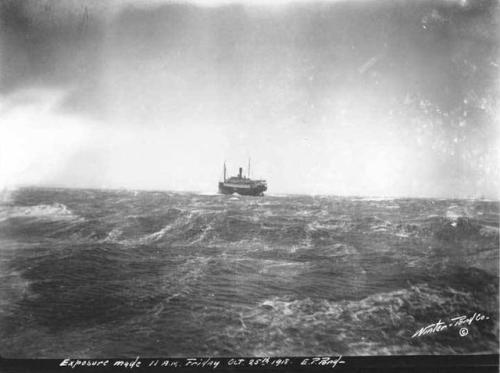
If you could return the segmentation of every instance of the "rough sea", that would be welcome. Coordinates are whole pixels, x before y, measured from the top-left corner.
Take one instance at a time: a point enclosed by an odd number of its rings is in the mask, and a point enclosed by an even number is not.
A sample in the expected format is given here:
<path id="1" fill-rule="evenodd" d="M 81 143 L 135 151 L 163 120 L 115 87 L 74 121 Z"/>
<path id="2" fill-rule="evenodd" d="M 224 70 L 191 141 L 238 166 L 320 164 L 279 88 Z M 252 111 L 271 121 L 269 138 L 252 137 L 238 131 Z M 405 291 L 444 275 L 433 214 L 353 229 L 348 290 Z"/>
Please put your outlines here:
<path id="1" fill-rule="evenodd" d="M 494 201 L 467 200 L 346 198 L 321 196 L 279 196 L 251 197 L 160 192 L 26 188 L 3 194 L 0 204 L 0 355 L 8 358 L 246 356 L 434 354 L 498 353 L 499 203 Z M 440 322 L 448 328 L 414 336 L 422 328 Z M 465 315 L 470 321 L 454 326 L 452 319 Z"/>

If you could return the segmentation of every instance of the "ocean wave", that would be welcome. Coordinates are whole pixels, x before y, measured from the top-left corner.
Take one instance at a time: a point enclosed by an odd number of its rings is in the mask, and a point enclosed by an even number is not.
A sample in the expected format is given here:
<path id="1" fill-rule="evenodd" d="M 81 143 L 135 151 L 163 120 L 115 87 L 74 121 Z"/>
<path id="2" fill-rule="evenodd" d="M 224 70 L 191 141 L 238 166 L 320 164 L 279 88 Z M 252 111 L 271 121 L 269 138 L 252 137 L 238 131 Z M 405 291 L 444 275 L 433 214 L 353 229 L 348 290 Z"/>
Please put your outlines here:
<path id="1" fill-rule="evenodd" d="M 285 277 L 292 277 L 296 276 L 306 270 L 311 266 L 310 263 L 304 262 L 291 261 L 277 260 L 265 259 L 259 261 L 259 266 L 258 273 L 264 275 L 269 275 L 278 276 L 282 279 Z"/>
<path id="2" fill-rule="evenodd" d="M 318 254 L 321 255 L 329 257 L 333 257 L 350 256 L 359 254 L 359 251 L 353 246 L 343 243 L 335 243 L 332 245 L 330 245 L 326 248 L 322 250 L 320 249 L 318 250 Z"/>
<path id="3" fill-rule="evenodd" d="M 190 297 L 196 290 L 198 282 L 202 276 L 204 276 L 211 259 L 210 257 L 191 257 L 193 258 L 188 258 L 176 266 L 175 271 L 167 267 L 164 268 L 164 272 L 160 274 L 160 280 L 161 284 L 158 290 L 161 294 L 167 294 L 166 300 L 170 301 L 176 298 L 183 297 Z"/>
<path id="4" fill-rule="evenodd" d="M 335 219 L 330 218 L 324 219 L 315 220 L 307 224 L 307 230 L 310 232 L 321 231 L 346 232 L 351 231 L 354 227 L 352 220 L 348 218 L 339 218 Z"/>
<path id="5" fill-rule="evenodd" d="M 13 195 L 14 197 L 14 189 L 5 188 L 5 187 L 0 190 L 0 207 L 2 204 L 6 205 L 11 204 L 14 200 Z"/>
<path id="6" fill-rule="evenodd" d="M 160 230 L 142 237 L 137 240 L 132 240 L 140 244 L 146 244 L 158 241 L 162 239 L 167 233 L 171 231 L 175 228 L 176 224 L 175 223 L 173 224 L 169 224 L 164 227 Z"/>
<path id="7" fill-rule="evenodd" d="M 133 352 L 151 353 L 225 355 L 297 355 L 463 353 L 498 351 L 498 327 L 489 324 L 479 331 L 474 325 L 465 339 L 452 332 L 425 339 L 410 339 L 416 330 L 441 318 L 476 312 L 487 312 L 497 321 L 498 297 L 498 203 L 402 199 L 386 202 L 360 201 L 347 198 L 297 196 L 278 198 L 240 198 L 238 202 L 230 201 L 231 196 L 209 197 L 194 194 L 81 190 L 35 190 L 18 192 L 11 201 L 0 205 L 0 217 L 11 219 L 0 224 L 0 317 L 6 328 L 1 328 L 0 337 L 8 354 L 51 356 L 64 349 L 74 355 L 75 346 L 88 346 L 87 354 L 126 355 Z M 33 335 L 44 335 L 50 350 L 33 341 Z M 76 333 L 83 326 L 85 333 Z"/>
<path id="8" fill-rule="evenodd" d="M 273 297 L 263 300 L 254 308 L 240 312 L 242 325 L 231 333 L 242 339 L 246 339 L 257 351 L 266 351 L 269 355 L 318 354 L 327 354 L 338 353 L 352 355 L 390 353 L 395 354 L 422 353 L 422 346 L 416 348 L 411 337 L 416 330 L 441 318 L 452 317 L 456 314 L 493 311 L 474 309 L 475 299 L 472 293 L 451 288 L 441 289 L 435 288 L 424 283 L 391 292 L 378 293 L 359 300 L 329 301 L 308 298 L 296 299 L 292 297 Z M 430 340 L 423 350 L 439 354 L 441 346 L 438 342 Z M 456 351 L 466 350 L 459 343 L 455 343 Z"/>
<path id="9" fill-rule="evenodd" d="M 16 312 L 16 303 L 25 298 L 31 298 L 35 295 L 31 290 L 31 281 L 23 276 L 23 271 L 9 265 L 8 261 L 0 259 L 0 317 L 4 317 L 9 314 Z M 0 240 L 0 247 L 3 253 L 9 252 L 12 253 L 16 251 L 19 245 L 14 242 L 7 240 Z"/>
<path id="10" fill-rule="evenodd" d="M 381 207 L 388 209 L 400 209 L 400 206 L 398 205 L 382 205 Z"/>
<path id="11" fill-rule="evenodd" d="M 481 237 L 481 231 L 482 229 L 483 235 L 493 233 L 495 229 L 489 229 L 479 221 L 475 219 L 463 216 L 452 215 L 453 219 L 447 215 L 446 219 L 438 219 L 431 226 L 434 236 L 444 241 L 453 241 L 457 240 L 478 238 Z"/>
<path id="12" fill-rule="evenodd" d="M 201 209 L 193 209 L 189 211 L 182 211 L 172 222 L 167 224 L 159 230 L 135 239 L 128 239 L 127 243 L 144 245 L 162 242 L 166 240 L 170 242 L 179 241 L 186 245 L 193 245 L 205 241 L 210 233 L 213 229 L 212 222 L 217 215 L 217 212 Z"/>
<path id="13" fill-rule="evenodd" d="M 393 197 L 386 197 L 380 196 L 382 197 L 352 197 L 351 200 L 356 201 L 377 202 L 380 201 L 393 201 L 397 198 Z"/>
<path id="14" fill-rule="evenodd" d="M 499 235 L 499 227 L 488 226 L 484 225 L 479 230 L 479 234 L 484 237 L 498 237 Z"/>
<path id="15" fill-rule="evenodd" d="M 446 218 L 454 222 L 461 218 L 470 218 L 471 216 L 470 212 L 464 206 L 452 205 L 450 206 L 449 206 L 445 214 Z"/>
<path id="16" fill-rule="evenodd" d="M 54 203 L 49 205 L 43 204 L 32 206 L 13 206 L 3 207 L 0 211 L 0 221 L 6 220 L 12 218 L 33 218 L 56 221 L 59 220 L 84 220 L 83 218 L 73 213 L 66 205 L 59 203 Z"/>
<path id="17" fill-rule="evenodd" d="M 115 228 L 111 230 L 103 241 L 104 242 L 119 242 L 119 239 L 123 232 L 122 230 L 118 228 Z"/>
<path id="18" fill-rule="evenodd" d="M 498 236 L 499 232 L 499 227 L 490 225 L 485 222 L 469 216 L 461 216 L 449 214 L 446 216 L 441 216 L 433 214 L 424 218 L 412 219 L 407 219 L 396 222 L 380 220 L 373 218 L 369 225 L 370 232 L 377 233 L 386 233 L 401 238 L 420 237 L 418 238 L 434 237 L 444 241 L 451 241 L 469 239 L 493 238 Z"/>

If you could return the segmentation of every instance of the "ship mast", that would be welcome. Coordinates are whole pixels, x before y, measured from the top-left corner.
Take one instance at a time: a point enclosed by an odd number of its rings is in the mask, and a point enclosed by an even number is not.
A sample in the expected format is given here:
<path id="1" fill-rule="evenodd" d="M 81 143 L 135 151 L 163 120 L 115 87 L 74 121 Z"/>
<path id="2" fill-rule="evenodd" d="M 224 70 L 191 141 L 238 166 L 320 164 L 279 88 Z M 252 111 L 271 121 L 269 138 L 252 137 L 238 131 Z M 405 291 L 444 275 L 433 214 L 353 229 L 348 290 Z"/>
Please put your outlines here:
<path id="1" fill-rule="evenodd" d="M 225 183 L 226 181 L 226 164 L 224 160 L 223 171 L 223 177 Z"/>
<path id="2" fill-rule="evenodd" d="M 248 177 L 250 180 L 250 158 L 249 156 L 248 165 L 248 170 L 247 171 Z"/>

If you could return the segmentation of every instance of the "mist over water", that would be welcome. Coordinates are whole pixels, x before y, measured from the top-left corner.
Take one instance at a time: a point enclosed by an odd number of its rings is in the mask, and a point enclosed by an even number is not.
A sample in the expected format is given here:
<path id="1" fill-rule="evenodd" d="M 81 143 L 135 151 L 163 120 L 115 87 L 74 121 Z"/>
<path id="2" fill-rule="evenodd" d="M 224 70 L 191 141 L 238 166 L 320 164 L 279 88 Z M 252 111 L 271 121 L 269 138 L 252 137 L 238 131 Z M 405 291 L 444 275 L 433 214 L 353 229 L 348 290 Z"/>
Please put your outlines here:
<path id="1" fill-rule="evenodd" d="M 498 265 L 499 203 L 476 200 L 416 199 L 381 199 L 299 196 L 264 197 L 260 198 L 181 193 L 25 188 L 10 194 L 0 204 L 0 354 L 4 357 L 59 357 L 212 356 L 433 354 L 494 353 L 498 350 Z M 468 336 L 460 338 L 457 327 L 430 335 L 411 338 L 420 328 L 461 315 L 472 316 L 476 311 L 491 319 L 470 324 Z"/>

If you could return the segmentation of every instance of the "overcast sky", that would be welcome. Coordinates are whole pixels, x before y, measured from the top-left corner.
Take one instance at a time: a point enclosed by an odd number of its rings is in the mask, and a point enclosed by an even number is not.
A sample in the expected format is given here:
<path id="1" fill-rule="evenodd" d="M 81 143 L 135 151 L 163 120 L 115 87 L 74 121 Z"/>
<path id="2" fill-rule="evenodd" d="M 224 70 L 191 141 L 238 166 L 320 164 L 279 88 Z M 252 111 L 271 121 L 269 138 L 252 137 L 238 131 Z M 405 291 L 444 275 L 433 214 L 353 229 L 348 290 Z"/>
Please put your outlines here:
<path id="1" fill-rule="evenodd" d="M 497 1 L 443 0 L 433 1 L 375 0 L 308 2 L 266 2 L 222 1 L 170 2 L 166 1 L 4 0 L 0 4 L 0 186 L 29 185 L 209 191 L 216 191 L 224 159 L 232 175 L 252 157 L 252 176 L 268 179 L 270 193 L 301 193 L 346 195 L 498 198 L 499 182 L 499 14 Z"/>

